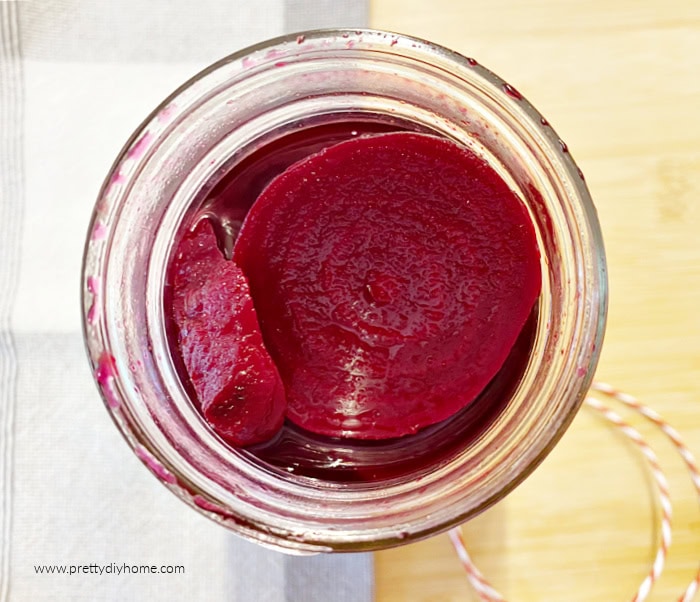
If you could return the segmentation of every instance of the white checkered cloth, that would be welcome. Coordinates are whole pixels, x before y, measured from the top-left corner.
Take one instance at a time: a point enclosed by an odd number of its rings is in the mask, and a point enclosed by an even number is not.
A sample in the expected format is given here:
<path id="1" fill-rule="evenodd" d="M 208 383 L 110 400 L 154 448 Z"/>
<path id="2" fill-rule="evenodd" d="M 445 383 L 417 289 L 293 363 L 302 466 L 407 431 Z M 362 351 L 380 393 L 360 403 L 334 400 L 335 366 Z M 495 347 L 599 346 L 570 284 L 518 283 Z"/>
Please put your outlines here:
<path id="1" fill-rule="evenodd" d="M 163 97 L 206 65 L 242 47 L 285 32 L 323 27 L 367 25 L 366 0 L 0 0 L 0 602 L 225 600 L 235 602 L 368 602 L 373 598 L 371 555 L 288 557 L 245 542 L 191 510 L 159 484 L 128 449 L 102 405 L 89 371 L 80 332 L 79 275 L 84 236 L 100 183 L 128 135 Z M 184 565 L 181 575 L 37 574 L 36 565 L 108 565 Z"/>

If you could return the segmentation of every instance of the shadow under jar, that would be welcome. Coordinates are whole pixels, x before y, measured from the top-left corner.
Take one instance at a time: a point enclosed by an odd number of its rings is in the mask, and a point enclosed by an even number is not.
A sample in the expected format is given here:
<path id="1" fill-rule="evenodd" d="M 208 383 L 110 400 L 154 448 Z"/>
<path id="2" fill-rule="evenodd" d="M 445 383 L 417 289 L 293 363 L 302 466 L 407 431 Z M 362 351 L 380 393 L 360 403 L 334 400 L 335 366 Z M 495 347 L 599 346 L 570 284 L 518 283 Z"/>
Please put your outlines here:
<path id="1" fill-rule="evenodd" d="M 250 540 L 291 553 L 374 550 L 412 542 L 468 520 L 505 496 L 543 460 L 572 421 L 591 382 L 602 344 L 607 302 L 605 259 L 596 213 L 581 174 L 561 140 L 534 108 L 513 88 L 473 60 L 424 41 L 381 31 L 313 31 L 272 40 L 229 56 L 191 79 L 161 104 L 130 138 L 105 181 L 90 226 L 83 264 L 83 324 L 88 353 L 97 383 L 112 417 L 136 454 L 165 485 L 192 507 Z M 450 419 L 404 438 L 374 442 L 323 438 L 286 424 L 274 441 L 246 449 L 232 449 L 211 430 L 188 395 L 170 338 L 166 293 L 168 262 L 185 226 L 208 207 L 204 203 L 232 172 L 248 170 L 259 187 L 286 167 L 294 154 L 363 132 L 400 130 L 427 132 L 460 142 L 488 161 L 525 204 L 537 233 L 543 279 L 540 297 L 507 362 L 479 398 Z"/>

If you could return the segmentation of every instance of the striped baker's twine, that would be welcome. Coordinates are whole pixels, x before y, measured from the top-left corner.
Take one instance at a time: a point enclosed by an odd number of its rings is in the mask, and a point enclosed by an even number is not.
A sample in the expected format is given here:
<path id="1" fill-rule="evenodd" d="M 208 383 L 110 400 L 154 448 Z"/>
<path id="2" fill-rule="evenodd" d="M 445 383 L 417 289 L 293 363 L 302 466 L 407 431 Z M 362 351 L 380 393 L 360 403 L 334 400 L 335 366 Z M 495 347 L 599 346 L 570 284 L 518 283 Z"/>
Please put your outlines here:
<path id="1" fill-rule="evenodd" d="M 461 527 L 454 527 L 448 533 L 449 537 L 466 572 L 467 577 L 470 583 L 480 598 L 486 602 L 506 602 L 505 598 L 496 590 L 490 584 L 472 560 L 467 551 L 462 534 Z"/>
<path id="2" fill-rule="evenodd" d="M 657 456 L 642 437 L 639 432 L 628 424 L 617 414 L 597 399 L 589 397 L 586 401 L 587 405 L 601 413 L 603 417 L 615 426 L 626 436 L 636 444 L 647 461 L 651 471 L 653 479 L 657 486 L 658 498 L 660 503 L 662 516 L 661 525 L 661 536 L 652 568 L 640 585 L 635 595 L 631 602 L 641 602 L 647 598 L 655 581 L 659 578 L 662 572 L 671 542 L 671 524 L 672 508 L 668 490 L 668 485 L 666 477 L 659 464 Z"/>
<path id="3" fill-rule="evenodd" d="M 661 574 L 671 541 L 671 520 L 672 510 L 666 478 L 655 454 L 636 429 L 627 424 L 621 417 L 598 400 L 590 397 L 585 400 L 589 407 L 597 411 L 637 445 L 649 464 L 658 495 L 662 512 L 659 545 L 652 567 L 633 597 L 631 602 L 641 602 L 647 598 L 654 583 Z M 677 431 L 666 422 L 657 412 L 642 404 L 632 396 L 617 390 L 605 383 L 593 383 L 593 390 L 608 396 L 637 411 L 659 428 L 672 441 L 688 468 L 697 491 L 700 496 L 700 473 L 694 458 Z M 471 559 L 466 549 L 460 527 L 449 531 L 450 539 L 465 569 L 468 579 L 480 598 L 486 602 L 506 602 L 505 598 L 490 584 Z M 691 602 L 700 585 L 700 570 L 680 598 L 678 602 Z"/>
<path id="4" fill-rule="evenodd" d="M 678 432 L 659 415 L 656 411 L 637 400 L 634 396 L 618 390 L 605 382 L 594 382 L 592 386 L 593 390 L 608 396 L 635 410 L 659 428 L 673 444 L 684 462 L 690 474 L 692 482 L 697 493 L 700 498 L 700 471 L 693 455 Z M 694 577 L 683 594 L 679 597 L 678 602 L 691 602 L 700 587 L 700 566 Z"/>

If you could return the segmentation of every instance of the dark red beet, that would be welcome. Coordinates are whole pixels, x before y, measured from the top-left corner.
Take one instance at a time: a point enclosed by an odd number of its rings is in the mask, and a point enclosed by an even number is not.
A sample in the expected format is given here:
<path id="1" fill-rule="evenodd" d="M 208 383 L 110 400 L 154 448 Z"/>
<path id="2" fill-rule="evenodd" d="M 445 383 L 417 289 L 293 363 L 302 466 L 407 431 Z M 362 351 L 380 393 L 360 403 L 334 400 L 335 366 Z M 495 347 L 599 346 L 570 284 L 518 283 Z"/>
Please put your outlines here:
<path id="1" fill-rule="evenodd" d="M 449 417 L 474 400 L 499 370 L 522 329 L 541 289 L 541 270 L 535 233 L 525 207 L 493 169 L 466 148 L 433 136 L 403 132 L 360 138 L 338 143 L 290 167 L 264 190 L 246 217 L 234 250 L 234 258 L 247 276 L 265 342 L 286 387 L 289 419 L 307 430 L 330 436 L 376 439 L 404 436 Z"/>
<path id="2" fill-rule="evenodd" d="M 215 235 L 208 221 L 203 219 L 180 243 L 171 269 L 173 317 L 178 330 L 178 342 L 181 355 L 204 416 L 220 436 L 233 445 L 244 446 L 264 441 L 274 435 L 282 425 L 286 405 L 283 386 L 276 368 L 264 347 L 246 278 L 240 268 L 231 261 L 226 261 L 218 249 Z"/>

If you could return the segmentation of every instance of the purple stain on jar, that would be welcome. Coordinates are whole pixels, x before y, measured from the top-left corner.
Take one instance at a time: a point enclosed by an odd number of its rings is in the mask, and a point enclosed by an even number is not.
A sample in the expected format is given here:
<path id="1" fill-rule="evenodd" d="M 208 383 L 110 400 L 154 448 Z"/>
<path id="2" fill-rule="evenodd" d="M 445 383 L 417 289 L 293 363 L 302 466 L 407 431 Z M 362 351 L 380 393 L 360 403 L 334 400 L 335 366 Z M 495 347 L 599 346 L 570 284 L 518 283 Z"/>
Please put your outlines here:
<path id="1" fill-rule="evenodd" d="M 88 323 L 92 325 L 97 321 L 99 313 L 98 296 L 99 296 L 100 282 L 96 277 L 90 276 L 87 280 L 87 290 L 93 295 L 93 299 L 87 315 Z"/>
<path id="2" fill-rule="evenodd" d="M 561 148 L 561 151 L 564 153 L 568 153 L 568 147 L 567 145 L 563 140 L 559 139 L 559 143 Z"/>
<path id="3" fill-rule="evenodd" d="M 89 276 L 87 279 L 87 285 L 88 291 L 94 295 L 98 295 L 100 288 L 100 281 L 94 276 Z"/>
<path id="4" fill-rule="evenodd" d="M 297 44 L 302 44 L 305 40 L 305 36 L 303 35 L 299 35 L 296 39 Z"/>
<path id="5" fill-rule="evenodd" d="M 175 110 L 176 106 L 171 103 L 161 110 L 157 117 L 157 120 L 162 123 L 166 123 L 171 120 Z"/>
<path id="6" fill-rule="evenodd" d="M 142 137 L 134 144 L 128 152 L 127 155 L 128 158 L 139 159 L 144 153 L 149 146 L 153 138 L 153 134 L 149 130 L 149 132 L 144 133 Z"/>
<path id="7" fill-rule="evenodd" d="M 105 226 L 101 221 L 96 221 L 91 236 L 91 241 L 98 241 L 103 240 L 106 236 L 107 232 L 107 228 Z"/>
<path id="8" fill-rule="evenodd" d="M 522 96 L 520 92 L 511 85 L 507 83 L 504 83 L 502 87 L 505 92 L 511 97 L 517 100 L 522 100 Z"/>
<path id="9" fill-rule="evenodd" d="M 97 322 L 99 313 L 98 305 L 94 299 L 88 311 L 87 318 L 89 325 L 93 325 Z"/>
<path id="10" fill-rule="evenodd" d="M 473 66 L 477 66 L 478 64 L 478 62 L 473 58 L 467 57 L 467 61 L 469 65 Z"/>
<path id="11" fill-rule="evenodd" d="M 107 191 L 107 195 L 111 194 L 116 186 L 123 183 L 126 180 L 120 169 L 119 169 L 113 173 L 109 181 Z"/>
<path id="12" fill-rule="evenodd" d="M 248 57 L 244 57 L 242 60 L 242 65 L 244 69 L 247 69 L 252 67 L 255 63 L 255 62 L 252 58 Z"/>
<path id="13" fill-rule="evenodd" d="M 117 374 L 114 357 L 106 353 L 99 358 L 97 369 L 95 373 L 96 380 L 100 387 L 110 408 L 115 409 L 120 406 L 120 401 L 114 391 L 113 386 L 114 381 Z"/>
<path id="14" fill-rule="evenodd" d="M 136 454 L 147 467 L 161 480 L 169 484 L 176 485 L 177 481 L 176 477 L 171 473 L 158 461 L 154 458 L 150 452 L 146 450 L 146 448 L 140 445 L 136 445 L 134 449 Z"/>
<path id="15" fill-rule="evenodd" d="M 286 57 L 286 53 L 284 51 L 276 49 L 272 49 L 265 54 L 265 59 L 268 60 L 274 60 L 280 58 Z"/>
<path id="16" fill-rule="evenodd" d="M 195 505 L 200 508 L 208 512 L 214 513 L 224 518 L 235 518 L 232 514 L 219 506 L 211 502 L 199 494 L 195 494 L 192 499 Z"/>

